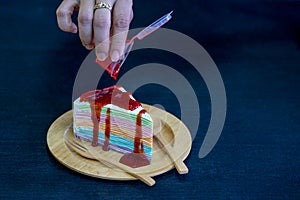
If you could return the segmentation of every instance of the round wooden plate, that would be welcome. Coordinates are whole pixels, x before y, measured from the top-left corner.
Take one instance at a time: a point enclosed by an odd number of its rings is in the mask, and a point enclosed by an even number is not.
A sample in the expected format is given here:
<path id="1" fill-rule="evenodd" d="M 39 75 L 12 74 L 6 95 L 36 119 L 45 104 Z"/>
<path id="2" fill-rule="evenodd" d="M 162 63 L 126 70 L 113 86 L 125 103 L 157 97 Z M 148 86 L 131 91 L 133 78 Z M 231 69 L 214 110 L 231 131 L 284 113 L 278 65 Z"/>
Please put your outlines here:
<path id="1" fill-rule="evenodd" d="M 73 115 L 72 110 L 65 113 L 55 120 L 48 130 L 47 137 L 47 143 L 50 151 L 58 161 L 67 167 L 82 174 L 103 179 L 116 180 L 135 180 L 136 178 L 119 169 L 107 167 L 98 161 L 86 158 L 79 155 L 75 152 L 67 147 L 64 141 L 64 137 L 73 137 L 73 128 L 72 130 Z M 171 114 L 165 111 L 150 105 L 143 104 L 143 108 L 145 108 L 153 119 L 154 125 L 154 134 L 160 132 L 168 142 L 174 150 L 174 157 L 183 160 L 187 157 L 191 149 L 192 139 L 188 128 L 177 118 Z M 150 176 L 155 176 L 166 172 L 174 168 L 173 162 L 166 153 L 161 145 L 154 139 L 152 160 L 150 165 L 134 169 L 139 173 L 144 173 Z M 122 156 L 122 154 L 111 150 L 111 157 L 115 159 Z"/>

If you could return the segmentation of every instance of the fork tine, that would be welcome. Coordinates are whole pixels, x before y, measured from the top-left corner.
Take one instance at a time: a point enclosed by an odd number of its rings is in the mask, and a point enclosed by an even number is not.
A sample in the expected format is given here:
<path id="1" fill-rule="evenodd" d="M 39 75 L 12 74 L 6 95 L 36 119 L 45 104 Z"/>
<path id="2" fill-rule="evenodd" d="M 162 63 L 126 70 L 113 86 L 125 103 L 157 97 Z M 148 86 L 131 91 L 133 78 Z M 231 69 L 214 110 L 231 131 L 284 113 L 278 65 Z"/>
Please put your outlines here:
<path id="1" fill-rule="evenodd" d="M 80 149 L 82 151 L 87 152 L 87 149 L 84 147 L 78 144 L 76 141 L 72 140 L 73 141 L 67 140 L 70 144 L 71 142 L 71 146 L 72 145 L 76 148 Z"/>
<path id="2" fill-rule="evenodd" d="M 88 148 L 90 147 L 84 146 L 86 145 L 80 143 L 79 141 L 73 140 L 72 140 L 75 144 L 77 146 L 80 148 L 84 149 L 84 151 L 86 151 L 90 156 L 90 158 L 100 161 L 101 163 L 110 168 L 115 168 L 115 166 L 108 163 L 103 160 L 100 160 L 94 157 L 91 153 Z"/>
<path id="3" fill-rule="evenodd" d="M 65 140 L 65 143 L 70 146 L 79 150 L 83 152 L 86 152 L 87 150 L 82 148 L 76 144 L 68 140 Z"/>
<path id="4" fill-rule="evenodd" d="M 83 145 L 77 141 L 75 140 L 73 140 L 74 143 L 80 147 L 86 150 L 87 151 L 89 150 Z"/>
<path id="5" fill-rule="evenodd" d="M 85 157 L 86 158 L 95 160 L 95 158 L 85 149 L 81 148 L 75 144 L 69 141 L 70 140 L 65 140 L 65 144 L 71 149 L 81 156 Z"/>

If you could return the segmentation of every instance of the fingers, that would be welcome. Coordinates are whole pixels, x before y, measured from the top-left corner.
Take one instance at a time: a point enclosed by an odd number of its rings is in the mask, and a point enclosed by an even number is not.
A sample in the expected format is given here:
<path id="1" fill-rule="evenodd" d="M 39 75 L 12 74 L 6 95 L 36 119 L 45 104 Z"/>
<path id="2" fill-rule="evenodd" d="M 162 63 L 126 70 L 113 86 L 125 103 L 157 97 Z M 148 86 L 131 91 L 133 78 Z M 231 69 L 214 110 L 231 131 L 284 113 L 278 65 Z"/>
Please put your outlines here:
<path id="1" fill-rule="evenodd" d="M 114 6 L 113 19 L 113 25 L 112 30 L 113 28 L 113 35 L 111 43 L 110 53 L 111 61 L 115 61 L 119 60 L 121 56 L 123 56 L 126 41 L 130 23 L 133 16 L 132 7 L 132 0 L 117 0 Z"/>
<path id="2" fill-rule="evenodd" d="M 94 13 L 93 12 L 94 0 L 83 0 L 85 1 L 81 1 L 78 17 L 79 36 L 83 45 L 84 46 L 88 49 L 90 50 L 94 48 L 94 45 L 92 44 L 93 30 L 93 17 Z"/>
<path id="3" fill-rule="evenodd" d="M 132 4 L 132 0 L 104 0 L 114 7 L 113 12 L 113 18 L 111 15 L 111 11 L 105 8 L 93 10 L 95 2 L 94 0 L 84 0 L 80 2 L 80 6 L 78 20 L 79 36 L 84 46 L 88 49 L 94 48 L 95 43 L 97 58 L 102 61 L 106 59 L 109 55 L 112 61 L 118 61 L 122 55 L 123 56 L 129 25 L 133 17 Z M 72 16 L 74 9 L 78 8 L 79 4 L 79 0 L 64 0 L 58 8 L 56 12 L 58 25 L 63 31 L 75 33 L 77 32 L 77 26 L 72 21 L 71 15 Z M 110 32 L 113 36 L 110 43 Z"/>
<path id="4" fill-rule="evenodd" d="M 101 9 L 96 9 L 94 13 L 94 21 L 93 25 L 94 33 L 94 40 L 96 47 L 96 55 L 99 60 L 104 61 L 108 56 L 110 40 L 109 39 L 110 35 L 111 19 L 111 11 L 107 9 L 103 8 Z"/>
<path id="5" fill-rule="evenodd" d="M 78 4 L 77 0 L 64 0 L 60 5 L 56 11 L 58 25 L 61 30 L 68 32 L 76 33 L 77 31 L 77 27 L 72 21 L 71 17 L 73 13 L 74 9 L 74 8 L 78 6 Z"/>

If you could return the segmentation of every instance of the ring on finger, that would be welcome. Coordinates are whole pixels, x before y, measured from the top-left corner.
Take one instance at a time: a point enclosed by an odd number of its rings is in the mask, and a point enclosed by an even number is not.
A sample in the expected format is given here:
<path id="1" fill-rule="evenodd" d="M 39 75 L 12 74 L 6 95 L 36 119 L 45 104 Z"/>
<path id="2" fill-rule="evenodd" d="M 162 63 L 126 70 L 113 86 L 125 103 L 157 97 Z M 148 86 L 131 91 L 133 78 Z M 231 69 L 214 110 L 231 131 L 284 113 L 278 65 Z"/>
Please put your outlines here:
<path id="1" fill-rule="evenodd" d="M 112 10 L 112 6 L 110 4 L 102 2 L 98 2 L 100 3 L 96 3 L 94 6 L 94 11 L 98 9 L 103 9 L 101 8 L 108 9 L 110 12 Z"/>

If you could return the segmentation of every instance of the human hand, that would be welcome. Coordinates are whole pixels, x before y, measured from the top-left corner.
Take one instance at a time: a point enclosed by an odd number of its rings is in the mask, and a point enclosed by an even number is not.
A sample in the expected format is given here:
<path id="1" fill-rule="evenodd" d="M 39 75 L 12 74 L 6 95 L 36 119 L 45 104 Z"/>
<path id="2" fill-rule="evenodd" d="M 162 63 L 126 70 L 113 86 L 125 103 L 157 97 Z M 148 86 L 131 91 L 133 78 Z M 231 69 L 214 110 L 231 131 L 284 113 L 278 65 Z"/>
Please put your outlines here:
<path id="1" fill-rule="evenodd" d="M 60 29 L 67 32 L 76 33 L 79 31 L 79 36 L 83 45 L 86 48 L 90 50 L 96 47 L 96 55 L 99 60 L 103 61 L 109 56 L 113 62 L 118 61 L 123 55 L 130 23 L 133 17 L 133 9 L 132 11 L 133 0 L 102 0 L 104 1 L 94 0 L 63 0 L 56 12 L 58 25 Z M 78 19 L 78 28 L 72 20 L 71 17 L 74 11 L 79 10 Z M 100 8 L 94 10 L 94 5 L 101 5 Z"/>

